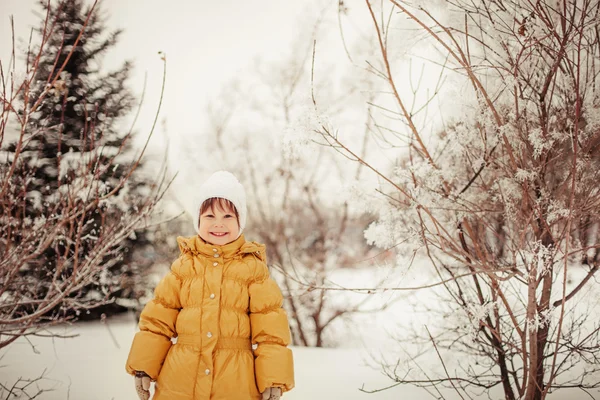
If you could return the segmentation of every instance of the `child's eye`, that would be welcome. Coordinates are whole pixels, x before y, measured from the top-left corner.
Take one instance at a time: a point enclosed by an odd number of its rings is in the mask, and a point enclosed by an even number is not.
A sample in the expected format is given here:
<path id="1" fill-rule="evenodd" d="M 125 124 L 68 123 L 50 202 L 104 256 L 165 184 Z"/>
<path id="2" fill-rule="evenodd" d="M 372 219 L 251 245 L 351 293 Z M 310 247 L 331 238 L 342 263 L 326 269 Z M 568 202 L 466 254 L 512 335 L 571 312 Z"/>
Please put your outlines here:
<path id="1" fill-rule="evenodd" d="M 206 218 L 212 218 L 215 216 L 211 214 L 207 214 L 203 216 Z"/>
<path id="2" fill-rule="evenodd" d="M 225 214 L 225 218 L 233 218 L 233 215 L 227 214 L 226 216 Z"/>

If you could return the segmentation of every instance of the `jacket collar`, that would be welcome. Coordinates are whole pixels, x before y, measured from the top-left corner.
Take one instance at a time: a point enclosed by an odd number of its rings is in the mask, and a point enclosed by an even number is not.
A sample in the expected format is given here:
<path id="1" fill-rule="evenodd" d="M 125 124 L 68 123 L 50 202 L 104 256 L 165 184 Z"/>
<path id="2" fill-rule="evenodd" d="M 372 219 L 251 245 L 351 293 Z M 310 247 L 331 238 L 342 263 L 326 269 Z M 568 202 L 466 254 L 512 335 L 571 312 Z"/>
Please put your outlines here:
<path id="1" fill-rule="evenodd" d="M 213 257 L 216 253 L 220 257 L 228 259 L 233 257 L 240 252 L 240 248 L 246 243 L 244 235 L 240 235 L 240 237 L 234 241 L 224 245 L 216 245 L 205 242 L 199 235 L 196 235 L 191 237 L 178 237 L 177 239 L 181 252 L 189 252 L 195 255 L 199 255 Z"/>
<path id="2" fill-rule="evenodd" d="M 199 235 L 197 235 L 190 237 L 178 237 L 177 240 L 181 253 L 190 253 L 194 255 L 200 255 L 206 257 L 212 257 L 216 254 L 226 259 L 230 259 L 242 254 L 253 254 L 266 263 L 266 250 L 265 246 L 256 242 L 246 242 L 244 235 L 240 235 L 240 237 L 234 241 L 225 245 L 220 246 L 211 244 L 204 241 Z"/>

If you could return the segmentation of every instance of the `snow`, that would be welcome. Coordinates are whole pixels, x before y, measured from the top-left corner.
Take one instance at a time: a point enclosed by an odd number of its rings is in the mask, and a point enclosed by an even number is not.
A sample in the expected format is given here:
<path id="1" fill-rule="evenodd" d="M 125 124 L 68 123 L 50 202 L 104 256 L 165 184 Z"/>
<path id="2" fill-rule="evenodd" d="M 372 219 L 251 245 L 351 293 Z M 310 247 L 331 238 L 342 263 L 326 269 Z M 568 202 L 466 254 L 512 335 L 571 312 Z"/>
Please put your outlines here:
<path id="1" fill-rule="evenodd" d="M 20 377 L 32 379 L 45 373 L 45 378 L 37 384 L 38 388 L 50 390 L 38 398 L 44 400 L 84 399 L 89 400 L 130 400 L 136 398 L 132 377 L 126 373 L 124 367 L 132 338 L 137 329 L 134 316 L 130 314 L 108 320 L 106 324 L 98 322 L 76 324 L 68 328 L 55 328 L 52 332 L 67 335 L 78 334 L 76 338 L 30 338 L 32 345 L 22 338 L 1 354 L 0 383 L 8 385 Z M 323 349 L 292 347 L 295 359 L 296 388 L 283 396 L 285 400 L 304 399 L 356 399 L 375 398 L 380 400 L 397 399 L 400 395 L 419 399 L 427 394 L 423 390 L 407 387 L 391 389 L 372 395 L 358 391 L 361 387 L 371 390 L 387 386 L 392 382 L 371 365 L 368 352 L 355 349 Z"/>
<path id="2" fill-rule="evenodd" d="M 361 309 L 376 310 L 385 304 L 392 305 L 385 310 L 358 314 L 346 319 L 337 320 L 332 329 L 338 348 L 316 348 L 292 347 L 295 361 L 296 388 L 284 395 L 284 400 L 317 399 L 377 399 L 422 399 L 439 398 L 422 389 L 406 385 L 366 394 L 395 384 L 382 371 L 378 360 L 387 360 L 393 367 L 399 359 L 398 367 L 422 368 L 429 376 L 435 376 L 441 365 L 435 353 L 428 353 L 414 362 L 407 355 L 415 352 L 411 344 L 401 340 L 413 325 L 426 325 L 435 331 L 441 323 L 418 311 L 415 304 L 443 307 L 432 291 L 392 291 L 379 289 Z M 120 400 L 136 399 L 132 377 L 127 374 L 124 367 L 132 339 L 138 328 L 133 314 L 126 314 L 100 322 L 90 322 L 51 328 L 51 333 L 62 336 L 78 336 L 66 338 L 33 337 L 20 339 L 0 352 L 0 384 L 11 387 L 19 378 L 33 379 L 43 375 L 43 379 L 30 386 L 28 394 L 33 395 L 40 389 L 47 390 L 36 399 L 45 400 Z M 333 287 L 370 287 L 376 282 L 385 287 L 412 287 L 421 285 L 430 278 L 418 261 L 409 269 L 390 266 L 360 270 L 337 271 L 328 277 L 327 284 Z M 327 294 L 331 299 L 331 306 L 359 304 L 366 295 L 360 292 L 333 292 Z M 580 390 L 552 393 L 547 400 L 581 400 L 591 398 Z M 450 368 L 464 356 L 444 352 L 445 365 Z M 454 400 L 459 398 L 453 391 L 441 391 L 447 400 Z M 491 303 L 472 312 L 482 315 L 490 311 Z M 491 399 L 503 399 L 498 387 L 491 394 Z M 571 275 L 575 283 L 581 279 L 580 271 Z M 600 400 L 600 389 L 589 393 Z M 588 312 L 590 319 L 597 320 L 597 312 Z M 586 297 L 597 299 L 597 295 L 589 292 Z M 597 310 L 597 300 L 589 305 Z M 453 325 L 461 323 L 457 315 Z M 6 396 L 0 389 L 0 399 Z"/>
<path id="3" fill-rule="evenodd" d="M 133 313 L 107 319 L 105 323 L 99 322 L 78 323 L 71 326 L 51 328 L 51 332 L 57 335 L 77 337 L 63 338 L 33 337 L 20 339 L 0 352 L 0 384 L 11 385 L 19 378 L 32 379 L 43 375 L 45 378 L 30 386 L 29 395 L 35 394 L 39 389 L 48 390 L 35 399 L 46 400 L 129 400 L 137 398 L 134 389 L 133 378 L 126 373 L 124 367 L 132 339 L 138 328 Z M 372 391 L 391 386 L 395 383 L 382 373 L 376 362 L 383 357 L 402 351 L 387 333 L 400 323 L 408 326 L 412 314 L 405 314 L 409 308 L 405 301 L 399 301 L 396 306 L 382 313 L 365 315 L 355 321 L 360 323 L 354 329 L 349 324 L 346 332 L 339 332 L 339 337 L 350 347 L 336 348 L 314 348 L 292 347 L 295 363 L 296 388 L 283 396 L 285 400 L 313 399 L 334 400 L 374 399 L 378 400 L 417 399 L 439 398 L 419 388 L 404 385 L 370 394 L 359 390 Z M 581 391 L 573 390 L 551 394 L 547 400 L 582 400 L 592 398 Z M 439 364 L 434 353 L 419 361 L 419 367 L 429 370 Z M 454 400 L 460 398 L 452 391 L 442 391 L 445 399 Z M 591 390 L 590 395 L 600 400 L 600 390 Z M 503 399 L 500 391 L 494 391 L 491 399 Z M 413 301 L 426 300 L 412 292 Z M 349 340 L 358 333 L 361 340 Z M 4 397 L 0 389 L 0 398 Z"/>

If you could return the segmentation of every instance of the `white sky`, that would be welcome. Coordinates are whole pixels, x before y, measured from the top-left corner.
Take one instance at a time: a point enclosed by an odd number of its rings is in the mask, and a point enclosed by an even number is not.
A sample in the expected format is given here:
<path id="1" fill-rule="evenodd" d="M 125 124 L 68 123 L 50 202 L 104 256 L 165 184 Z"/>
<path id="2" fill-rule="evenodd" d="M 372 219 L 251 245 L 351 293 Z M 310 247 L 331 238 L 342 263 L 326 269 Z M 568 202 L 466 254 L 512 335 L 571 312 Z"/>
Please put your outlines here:
<path id="1" fill-rule="evenodd" d="M 126 58 L 135 61 L 135 70 L 129 84 L 139 94 L 143 89 L 144 73 L 148 74 L 145 103 L 137 125 L 140 132 L 148 132 L 152 123 L 159 97 L 163 71 L 163 66 L 157 51 L 164 51 L 167 55 L 167 83 L 161 116 L 165 118 L 169 133 L 192 134 L 198 130 L 197 119 L 208 98 L 217 94 L 220 88 L 238 74 L 242 74 L 254 57 L 275 58 L 293 41 L 301 16 L 311 13 L 313 0 L 288 1 L 274 0 L 249 1 L 229 0 L 173 0 L 166 2 L 162 0 L 99 0 L 102 9 L 109 14 L 108 26 L 112 28 L 121 28 L 125 30 L 117 46 L 104 59 L 107 68 L 119 66 Z M 15 21 L 15 36 L 27 40 L 31 26 L 37 26 L 39 19 L 33 14 L 32 9 L 39 10 L 36 0 L 0 0 L 0 58 L 5 66 L 10 57 L 11 35 L 9 16 L 13 14 Z"/>
<path id="2" fill-rule="evenodd" d="M 134 60 L 135 69 L 129 82 L 131 87 L 138 96 L 142 93 L 145 73 L 147 77 L 146 95 L 136 127 L 139 134 L 136 139 L 145 138 L 151 128 L 159 99 L 163 73 L 163 64 L 157 52 L 162 51 L 167 54 L 167 77 L 165 93 L 158 127 L 150 147 L 153 152 L 161 152 L 166 144 L 161 122 L 164 118 L 169 138 L 171 169 L 177 169 L 177 148 L 188 140 L 201 137 L 202 121 L 207 101 L 218 93 L 223 86 L 237 76 L 241 76 L 255 58 L 274 59 L 287 50 L 297 35 L 300 23 L 316 13 L 314 4 L 319 0 L 283 1 L 279 0 L 244 1 L 236 0 L 99 0 L 99 6 L 109 16 L 107 23 L 110 29 L 120 28 L 125 29 L 117 45 L 104 58 L 104 67 L 108 69 L 119 67 L 125 59 Z M 14 16 L 16 40 L 27 41 L 31 27 L 39 25 L 39 17 L 32 11 L 41 12 L 36 0 L 0 0 L 0 58 L 5 69 L 10 60 L 11 40 L 10 16 Z M 17 70 L 24 67 L 22 59 L 17 58 Z"/>
<path id="3" fill-rule="evenodd" d="M 207 102 L 218 95 L 223 86 L 249 72 L 255 58 L 266 60 L 277 60 L 285 57 L 286 53 L 292 51 L 292 44 L 303 31 L 309 45 L 312 39 L 306 35 L 306 24 L 312 24 L 315 14 L 323 15 L 323 4 L 328 4 L 335 15 L 337 1 L 331 0 L 263 0 L 257 1 L 220 0 L 99 0 L 100 8 L 109 14 L 108 28 L 123 28 L 124 32 L 117 46 L 110 51 L 104 59 L 106 69 L 118 67 L 128 58 L 136 64 L 129 84 L 137 95 L 141 95 L 145 73 L 148 74 L 145 100 L 136 127 L 138 140 L 145 139 L 154 119 L 162 82 L 163 64 L 157 52 L 162 51 L 167 54 L 167 82 L 160 118 L 165 120 L 166 136 L 160 120 L 151 145 L 151 152 L 158 155 L 164 150 L 168 134 L 171 171 L 181 170 L 184 153 L 189 153 L 189 142 L 193 141 L 195 149 L 202 149 L 204 121 Z M 39 25 L 39 19 L 32 10 L 40 10 L 36 0 L 0 0 L 0 59 L 5 67 L 10 57 L 11 39 L 9 16 L 14 15 L 16 37 L 24 40 L 28 38 L 31 27 Z M 371 33 L 372 23 L 364 2 L 350 3 L 360 17 L 359 23 L 350 25 L 344 35 Z M 322 41 L 318 46 L 318 62 L 327 68 L 325 58 L 330 57 L 334 63 L 347 62 L 337 35 L 334 39 L 336 49 L 324 48 Z M 398 66 L 399 89 L 408 100 L 412 95 L 408 62 Z M 434 70 L 427 69 L 425 83 L 435 84 L 437 77 Z M 180 173 L 174 187 L 189 186 Z M 420 70 L 413 61 L 413 75 Z M 364 60 L 360 59 L 356 63 L 364 65 Z M 201 182 L 204 177 L 193 176 Z M 409 30 L 402 34 L 413 35 Z M 403 39 L 395 45 L 402 45 Z"/>

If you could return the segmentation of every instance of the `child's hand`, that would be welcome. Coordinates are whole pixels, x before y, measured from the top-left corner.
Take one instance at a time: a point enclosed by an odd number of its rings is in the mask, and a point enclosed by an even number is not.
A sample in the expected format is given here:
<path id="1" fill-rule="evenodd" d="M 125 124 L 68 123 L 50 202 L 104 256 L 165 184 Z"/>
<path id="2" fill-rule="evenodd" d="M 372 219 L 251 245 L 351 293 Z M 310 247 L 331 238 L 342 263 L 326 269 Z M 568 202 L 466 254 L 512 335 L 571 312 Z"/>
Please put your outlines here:
<path id="1" fill-rule="evenodd" d="M 281 388 L 271 387 L 265 389 L 265 390 L 262 394 L 262 399 L 265 400 L 278 400 L 282 397 L 282 392 Z"/>
<path id="2" fill-rule="evenodd" d="M 140 400 L 149 400 L 150 396 L 150 392 L 149 391 L 151 379 L 145 372 L 136 371 L 135 378 L 135 383 L 136 391 Z"/>

